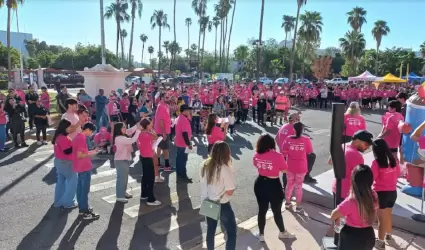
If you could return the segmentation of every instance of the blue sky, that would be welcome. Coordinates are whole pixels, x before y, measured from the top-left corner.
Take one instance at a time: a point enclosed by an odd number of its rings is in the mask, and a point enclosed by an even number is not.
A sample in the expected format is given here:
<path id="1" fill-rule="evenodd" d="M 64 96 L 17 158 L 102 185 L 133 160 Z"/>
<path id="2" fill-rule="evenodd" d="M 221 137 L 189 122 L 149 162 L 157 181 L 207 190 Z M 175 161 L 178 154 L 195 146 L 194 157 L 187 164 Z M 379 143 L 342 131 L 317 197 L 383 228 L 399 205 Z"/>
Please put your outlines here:
<path id="1" fill-rule="evenodd" d="M 317 11 L 322 14 L 324 26 L 322 34 L 321 49 L 331 46 L 338 47 L 338 39 L 344 35 L 350 28 L 347 22 L 346 13 L 356 6 L 364 7 L 367 11 L 367 22 L 362 29 L 365 35 L 368 48 L 375 48 L 375 42 L 371 34 L 371 30 L 375 21 L 381 19 L 388 22 L 391 32 L 382 42 L 382 48 L 395 46 L 412 49 L 418 52 L 420 43 L 425 41 L 423 33 L 423 13 L 421 13 L 425 8 L 425 1 L 419 0 L 395 0 L 391 1 L 375 0 L 346 0 L 342 1 L 332 0 L 308 0 L 307 5 L 300 11 Z M 34 37 L 45 41 L 49 44 L 63 45 L 72 47 L 78 42 L 96 44 L 100 44 L 100 27 L 99 0 L 25 0 L 25 5 L 20 8 L 18 13 L 21 32 L 32 33 Z M 162 9 L 167 13 L 171 30 L 163 32 L 163 40 L 173 40 L 173 0 L 143 0 L 144 6 L 141 20 L 136 19 L 133 50 L 136 61 L 140 61 L 142 44 L 138 37 L 144 32 L 148 37 L 147 46 L 153 45 L 157 51 L 158 43 L 158 29 L 151 30 L 149 22 L 154 10 Z M 238 0 L 236 10 L 231 42 L 231 51 L 239 44 L 245 44 L 250 37 L 258 37 L 259 31 L 261 0 Z M 284 40 L 284 33 L 281 27 L 282 14 L 296 15 L 296 0 L 265 0 L 263 39 L 273 38 L 279 41 Z M 187 45 L 187 28 L 184 24 L 184 19 L 191 16 L 193 24 L 190 29 L 191 34 L 190 43 L 197 43 L 198 27 L 196 17 L 191 7 L 191 0 L 177 0 L 176 22 L 177 40 L 184 49 Z M 115 51 L 115 34 L 116 26 L 113 20 L 105 20 L 106 48 Z M 207 50 L 214 51 L 214 33 L 209 33 L 206 38 L 205 45 Z M 7 11 L 5 7 L 0 10 L 1 29 L 6 29 Z M 213 16 L 213 7 L 219 0 L 209 0 L 207 15 Z M 12 31 L 16 31 L 16 17 L 13 17 Z M 110 4 L 113 0 L 104 0 L 105 7 Z M 124 28 L 130 31 L 130 23 L 124 24 Z M 129 39 L 126 40 L 125 50 L 128 50 Z"/>

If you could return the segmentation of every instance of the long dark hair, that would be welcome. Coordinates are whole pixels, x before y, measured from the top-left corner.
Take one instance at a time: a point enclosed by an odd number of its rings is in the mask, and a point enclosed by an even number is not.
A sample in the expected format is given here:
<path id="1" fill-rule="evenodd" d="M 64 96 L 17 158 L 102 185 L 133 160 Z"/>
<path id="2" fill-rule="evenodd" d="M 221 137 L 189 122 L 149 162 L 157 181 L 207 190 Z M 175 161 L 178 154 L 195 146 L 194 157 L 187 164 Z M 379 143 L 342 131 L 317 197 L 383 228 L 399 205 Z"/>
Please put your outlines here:
<path id="1" fill-rule="evenodd" d="M 379 138 L 375 140 L 374 140 L 372 145 L 372 149 L 374 156 L 374 157 L 380 168 L 388 168 L 389 166 L 392 168 L 396 167 L 397 164 L 396 159 L 384 139 L 380 138 Z"/>
<path id="2" fill-rule="evenodd" d="M 291 137 L 297 139 L 301 137 L 304 131 L 304 125 L 300 122 L 295 122 L 293 126 L 295 131 L 295 135 Z"/>
<path id="3" fill-rule="evenodd" d="M 359 212 L 362 219 L 370 225 L 374 223 L 376 216 L 375 203 L 376 205 L 376 198 L 372 190 L 373 179 L 373 175 L 372 171 L 368 165 L 360 164 L 353 170 L 351 178 L 351 182 L 350 197 L 355 199 L 357 203 Z"/>
<path id="4" fill-rule="evenodd" d="M 127 136 L 121 132 L 122 128 L 125 127 L 124 123 L 120 122 L 118 123 L 116 123 L 113 128 L 113 140 L 112 145 L 115 145 L 115 138 L 118 136 Z"/>
<path id="5" fill-rule="evenodd" d="M 207 125 L 205 131 L 207 135 L 211 135 L 212 130 L 216 125 L 216 123 L 217 115 L 212 113 L 210 114 L 209 115 L 207 119 Z"/>
<path id="6" fill-rule="evenodd" d="M 68 134 L 66 130 L 67 130 L 67 128 L 71 126 L 71 122 L 65 119 L 62 119 L 58 124 L 57 128 L 56 129 L 53 137 L 51 143 L 54 145 L 58 136 L 61 135 L 67 136 Z"/>

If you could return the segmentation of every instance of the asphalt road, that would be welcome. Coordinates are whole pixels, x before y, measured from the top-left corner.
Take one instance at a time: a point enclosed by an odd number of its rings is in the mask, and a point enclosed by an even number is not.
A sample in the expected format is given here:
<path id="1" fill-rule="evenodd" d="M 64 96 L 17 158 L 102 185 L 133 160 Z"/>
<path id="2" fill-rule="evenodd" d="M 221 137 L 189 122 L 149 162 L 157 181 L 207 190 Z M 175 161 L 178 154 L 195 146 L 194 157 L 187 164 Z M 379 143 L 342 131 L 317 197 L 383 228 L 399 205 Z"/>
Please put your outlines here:
<path id="1" fill-rule="evenodd" d="M 95 159 L 89 203 L 101 216 L 99 220 L 89 223 L 78 220 L 76 210 L 67 213 L 51 207 L 55 184 L 55 172 L 52 162 L 53 158 L 51 145 L 39 147 L 34 144 L 26 149 L 0 154 L 0 237 L 0 249 L 19 249 L 23 250 L 48 249 L 145 249 L 189 249 L 202 241 L 202 235 L 206 233 L 206 223 L 198 214 L 200 203 L 199 172 L 201 163 L 207 154 L 204 138 L 198 137 L 193 140 L 198 147 L 198 153 L 189 155 L 188 174 L 195 180 L 193 184 L 181 184 L 176 182 L 174 173 L 164 174 L 166 182 L 155 186 L 156 197 L 164 204 L 153 208 L 140 203 L 140 164 L 136 163 L 131 170 L 129 188 L 135 196 L 127 205 L 114 204 L 115 184 L 115 171 L 107 157 L 100 156 Z M 253 190 L 253 184 L 257 174 L 252 164 L 253 149 L 259 134 L 266 132 L 273 134 L 277 133 L 278 127 L 262 127 L 249 122 L 237 127 L 237 136 L 227 139 L 232 151 L 233 163 L 237 173 L 237 188 L 232 203 L 238 222 L 244 221 L 257 214 L 257 206 Z M 302 122 L 308 126 L 317 158 L 312 175 L 317 175 L 329 169 L 327 162 L 329 147 L 329 132 L 331 117 L 330 111 L 308 110 L 302 112 Z M 367 121 L 368 128 L 375 136 L 381 131 L 380 114 L 364 114 Z"/>

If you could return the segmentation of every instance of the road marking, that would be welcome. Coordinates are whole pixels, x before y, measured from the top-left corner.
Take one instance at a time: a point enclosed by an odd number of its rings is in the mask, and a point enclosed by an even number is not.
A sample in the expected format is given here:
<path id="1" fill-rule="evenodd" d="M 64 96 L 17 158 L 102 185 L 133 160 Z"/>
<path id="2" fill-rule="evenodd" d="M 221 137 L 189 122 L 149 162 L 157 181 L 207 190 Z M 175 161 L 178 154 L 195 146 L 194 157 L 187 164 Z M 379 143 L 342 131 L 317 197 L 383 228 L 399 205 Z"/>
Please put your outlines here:
<path id="1" fill-rule="evenodd" d="M 198 221 L 202 221 L 203 217 L 203 216 L 199 215 L 199 211 L 197 210 L 201 207 L 199 206 L 195 207 L 194 207 L 192 211 L 188 211 L 178 212 L 170 217 L 148 226 L 152 231 L 158 235 L 164 235 L 178 228 L 183 227 L 193 222 Z"/>
<path id="2" fill-rule="evenodd" d="M 106 182 L 100 183 L 93 185 L 90 186 L 90 192 L 95 192 L 107 189 L 116 186 L 116 180 L 111 180 Z M 128 178 L 128 184 L 138 181 L 130 176 Z"/>
<path id="3" fill-rule="evenodd" d="M 189 194 L 184 195 L 181 197 L 178 196 L 177 192 L 175 192 L 170 194 L 169 200 L 165 201 L 161 201 L 161 205 L 157 206 L 148 206 L 144 204 L 143 204 L 141 208 L 140 204 L 124 209 L 124 213 L 128 215 L 128 216 L 132 218 L 143 215 L 162 208 L 178 202 L 180 201 L 178 200 L 184 200 L 190 198 Z"/>
<path id="4" fill-rule="evenodd" d="M 318 135 L 323 134 L 329 133 L 329 129 L 318 129 L 320 130 L 313 131 L 312 134 Z"/>
<path id="5" fill-rule="evenodd" d="M 116 174 L 116 169 L 111 169 L 109 170 L 104 171 L 100 172 L 95 173 L 97 174 L 92 174 L 91 180 L 109 176 L 115 176 Z"/>
<path id="6" fill-rule="evenodd" d="M 141 188 L 139 185 L 139 187 L 127 189 L 127 192 L 132 194 L 133 196 L 133 198 L 138 197 L 140 196 L 140 192 Z M 112 195 L 106 196 L 101 199 L 105 201 L 106 202 L 112 204 L 116 202 L 116 195 L 114 194 Z"/>

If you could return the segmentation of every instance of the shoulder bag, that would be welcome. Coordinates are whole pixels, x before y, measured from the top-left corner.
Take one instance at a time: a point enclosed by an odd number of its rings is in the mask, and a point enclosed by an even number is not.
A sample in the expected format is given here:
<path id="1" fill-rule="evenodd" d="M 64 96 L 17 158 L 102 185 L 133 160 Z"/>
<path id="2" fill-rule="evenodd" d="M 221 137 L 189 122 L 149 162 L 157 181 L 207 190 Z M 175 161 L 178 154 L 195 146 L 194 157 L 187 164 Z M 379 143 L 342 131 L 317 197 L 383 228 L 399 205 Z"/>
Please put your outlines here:
<path id="1" fill-rule="evenodd" d="M 201 215 L 212 219 L 217 221 L 220 217 L 221 205 L 220 201 L 223 196 L 224 196 L 225 192 L 224 190 L 223 193 L 217 201 L 214 201 L 209 199 L 208 190 L 208 183 L 207 185 L 207 198 L 204 200 L 202 202 L 199 213 Z"/>

